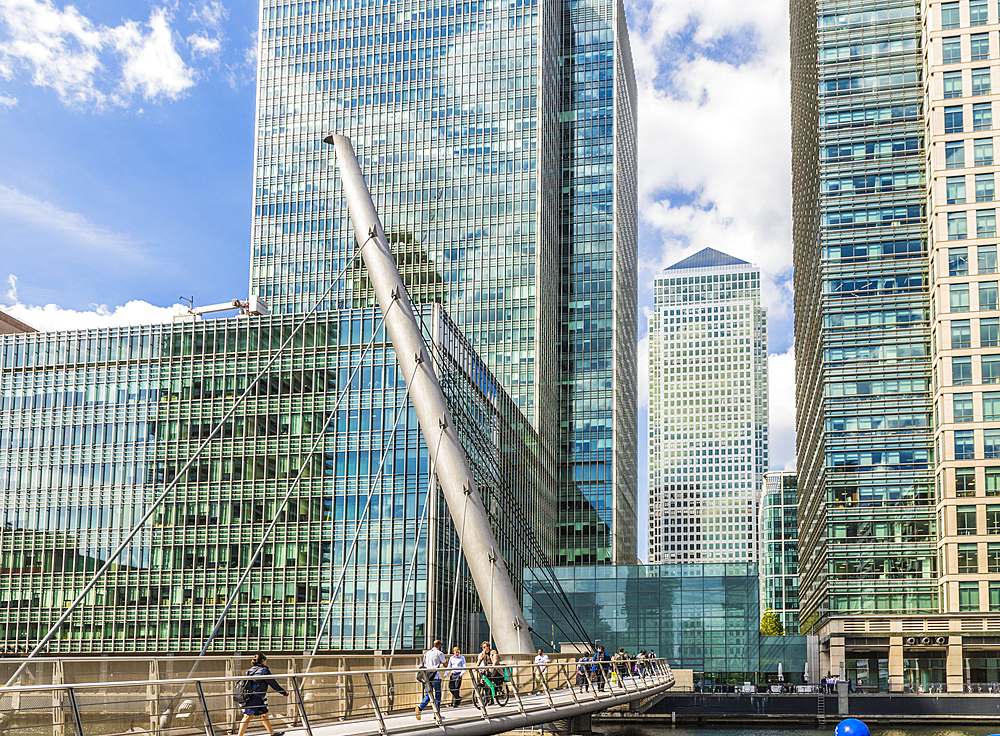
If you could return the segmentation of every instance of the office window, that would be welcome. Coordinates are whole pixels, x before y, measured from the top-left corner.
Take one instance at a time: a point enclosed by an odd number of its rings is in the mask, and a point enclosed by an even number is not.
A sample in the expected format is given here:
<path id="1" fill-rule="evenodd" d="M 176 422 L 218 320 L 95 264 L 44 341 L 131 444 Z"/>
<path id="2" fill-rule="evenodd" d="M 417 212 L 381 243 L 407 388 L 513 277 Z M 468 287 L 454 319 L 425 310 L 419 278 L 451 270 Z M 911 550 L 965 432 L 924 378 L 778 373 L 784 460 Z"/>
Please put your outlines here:
<path id="1" fill-rule="evenodd" d="M 1000 318 L 985 318 L 980 320 L 980 347 L 997 347 L 1000 343 Z"/>
<path id="2" fill-rule="evenodd" d="M 973 421 L 973 400 L 971 394 L 954 394 L 953 399 L 954 423 L 965 423 Z"/>
<path id="3" fill-rule="evenodd" d="M 971 356 L 956 357 L 952 358 L 952 382 L 953 386 L 971 385 L 972 381 L 972 371 Z"/>
<path id="4" fill-rule="evenodd" d="M 979 290 L 979 309 L 983 311 L 998 309 L 998 301 L 997 282 L 981 282 L 978 284 Z"/>
<path id="5" fill-rule="evenodd" d="M 988 429 L 984 431 L 984 457 L 987 459 L 996 459 L 1000 458 L 1000 429 Z"/>
<path id="6" fill-rule="evenodd" d="M 979 612 L 979 586 L 978 582 L 972 581 L 970 582 L 959 582 L 959 612 Z"/>
<path id="7" fill-rule="evenodd" d="M 991 612 L 1000 611 L 1000 581 L 990 581 L 988 585 L 989 597 L 989 609 Z M 996 572 L 1000 572 L 999 568 Z"/>
<path id="8" fill-rule="evenodd" d="M 958 28 L 960 27 L 960 2 L 948 2 L 941 5 L 941 28 L 944 30 Z"/>
<path id="9" fill-rule="evenodd" d="M 977 174 L 975 179 L 976 193 L 976 202 L 987 202 L 994 201 L 994 173 Z"/>
<path id="10" fill-rule="evenodd" d="M 948 276 L 961 276 L 968 275 L 969 271 L 968 266 L 968 247 L 953 247 L 948 249 Z"/>
<path id="11" fill-rule="evenodd" d="M 962 349 L 971 347 L 971 324 L 970 320 L 953 320 L 950 325 L 951 349 Z"/>
<path id="12" fill-rule="evenodd" d="M 972 95 L 977 96 L 991 94 L 991 78 L 990 69 L 975 69 L 971 71 L 972 85 Z M 961 82 L 959 82 L 959 91 L 961 95 Z"/>
<path id="13" fill-rule="evenodd" d="M 988 24 L 988 11 L 987 0 L 971 0 L 969 5 L 970 13 L 970 26 L 979 26 Z"/>
<path id="14" fill-rule="evenodd" d="M 954 106 L 952 107 L 946 107 L 944 111 L 944 131 L 946 134 L 959 133 L 963 132 L 963 110 L 962 106 Z"/>
<path id="15" fill-rule="evenodd" d="M 962 71 L 953 71 L 951 72 L 945 72 L 943 76 L 943 94 L 945 99 L 962 98 Z"/>
<path id="16" fill-rule="evenodd" d="M 978 139 L 974 141 L 974 156 L 975 166 L 986 166 L 993 165 L 993 143 L 992 139 Z"/>
<path id="17" fill-rule="evenodd" d="M 948 64 L 961 63 L 961 41 L 959 37 L 944 38 L 942 44 L 942 56 L 944 64 Z"/>
<path id="18" fill-rule="evenodd" d="M 1000 384 L 1000 355 L 992 355 L 990 356 L 983 356 L 981 360 L 982 378 L 983 384 Z"/>
<path id="19" fill-rule="evenodd" d="M 967 238 L 967 221 L 965 212 L 949 212 L 947 215 L 947 231 L 949 240 L 961 240 Z"/>
<path id="20" fill-rule="evenodd" d="M 973 105 L 972 121 L 974 131 L 986 131 L 992 129 L 992 110 L 991 103 L 977 103 Z"/>
<path id="21" fill-rule="evenodd" d="M 970 44 L 971 60 L 974 61 L 986 60 L 990 58 L 989 45 L 989 33 L 981 33 L 979 34 L 973 34 L 970 39 Z"/>
<path id="22" fill-rule="evenodd" d="M 1000 543 L 988 543 L 987 548 L 987 557 L 988 573 L 996 573 L 1000 572 Z"/>
<path id="23" fill-rule="evenodd" d="M 957 535 L 964 536 L 975 535 L 977 529 L 976 510 L 976 506 L 958 506 L 956 509 L 956 527 Z"/>
<path id="24" fill-rule="evenodd" d="M 964 146 L 964 141 L 950 141 L 945 143 L 945 152 L 946 168 L 950 169 L 961 168 L 965 167 Z"/>
<path id="25" fill-rule="evenodd" d="M 974 459 L 974 434 L 972 430 L 956 430 L 954 434 L 955 460 L 970 460 Z"/>
<path id="26" fill-rule="evenodd" d="M 994 208 L 989 210 L 980 210 L 976 212 L 977 238 L 996 237 L 996 216 Z"/>
<path id="27" fill-rule="evenodd" d="M 964 176 L 958 176 L 956 177 L 947 177 L 946 182 L 946 204 L 961 204 L 966 202 L 966 185 Z"/>
<path id="28" fill-rule="evenodd" d="M 950 312 L 968 312 L 970 307 L 969 296 L 969 284 L 950 284 Z"/>
<path id="29" fill-rule="evenodd" d="M 983 394 L 983 412 L 984 416 L 983 421 L 1000 421 L 1000 392 L 987 392 Z"/>
<path id="30" fill-rule="evenodd" d="M 1000 534 L 1000 506 L 986 506 L 986 534 L 992 535 L 995 534 Z"/>
<path id="31" fill-rule="evenodd" d="M 958 545 L 958 574 L 974 574 L 979 572 L 978 567 L 978 545 L 974 543 L 963 543 Z"/>
<path id="32" fill-rule="evenodd" d="M 1000 496 L 1000 467 L 987 467 L 985 470 L 985 495 L 988 497 L 995 497 Z"/>
<path id="33" fill-rule="evenodd" d="M 968 497 L 975 496 L 975 468 L 957 468 L 955 471 L 955 488 L 957 497 Z"/>

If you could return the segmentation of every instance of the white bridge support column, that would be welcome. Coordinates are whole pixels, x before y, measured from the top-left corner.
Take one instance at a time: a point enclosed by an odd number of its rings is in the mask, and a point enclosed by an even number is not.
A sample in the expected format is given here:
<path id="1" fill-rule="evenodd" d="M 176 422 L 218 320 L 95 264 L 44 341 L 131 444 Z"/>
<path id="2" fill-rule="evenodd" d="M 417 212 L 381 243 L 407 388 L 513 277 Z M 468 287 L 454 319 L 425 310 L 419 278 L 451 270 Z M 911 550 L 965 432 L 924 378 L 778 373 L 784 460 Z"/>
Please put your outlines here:
<path id="1" fill-rule="evenodd" d="M 323 139 L 334 146 L 354 231 L 390 337 L 403 378 L 410 381 L 409 391 L 432 463 L 459 535 L 462 548 L 500 654 L 532 654 L 532 642 L 480 495 L 424 342 L 420 328 L 351 143 L 347 137 L 335 134 Z M 445 632 L 429 632 L 436 637 Z"/>

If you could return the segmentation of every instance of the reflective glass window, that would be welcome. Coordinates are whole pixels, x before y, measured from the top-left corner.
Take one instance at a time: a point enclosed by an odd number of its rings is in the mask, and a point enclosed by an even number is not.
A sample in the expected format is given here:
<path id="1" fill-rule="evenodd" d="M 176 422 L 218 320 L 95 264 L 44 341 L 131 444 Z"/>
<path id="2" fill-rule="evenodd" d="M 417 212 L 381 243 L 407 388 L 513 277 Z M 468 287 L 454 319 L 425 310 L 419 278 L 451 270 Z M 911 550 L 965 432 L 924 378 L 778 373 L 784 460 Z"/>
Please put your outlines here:
<path id="1" fill-rule="evenodd" d="M 976 61 L 985 60 L 990 58 L 989 45 L 989 33 L 981 33 L 979 34 L 973 34 L 970 39 L 970 44 L 971 60 Z"/>
<path id="2" fill-rule="evenodd" d="M 994 201 L 995 188 L 994 181 L 994 175 L 992 172 L 985 174 L 977 174 L 975 179 L 976 197 L 976 202 L 987 202 Z"/>
<path id="3" fill-rule="evenodd" d="M 971 324 L 970 320 L 953 320 L 950 325 L 951 349 L 962 349 L 971 347 Z"/>
<path id="4" fill-rule="evenodd" d="M 962 106 L 954 106 L 952 107 L 946 107 L 944 111 L 944 131 L 946 134 L 959 133 L 963 132 L 963 110 Z"/>
<path id="5" fill-rule="evenodd" d="M 968 275 L 969 271 L 968 264 L 968 247 L 953 247 L 948 249 L 948 276 L 961 276 Z"/>
<path id="6" fill-rule="evenodd" d="M 964 176 L 956 176 L 954 177 L 947 177 L 946 182 L 946 204 L 962 204 L 966 202 L 966 184 Z"/>
<path id="7" fill-rule="evenodd" d="M 943 76 L 943 95 L 945 99 L 961 98 L 963 94 L 962 75 L 962 71 L 952 71 L 950 72 L 945 72 Z"/>
<path id="8" fill-rule="evenodd" d="M 991 94 L 991 77 L 990 68 L 984 69 L 973 69 L 971 73 L 972 87 L 972 95 L 977 96 Z M 961 82 L 958 87 L 961 88 Z"/>
<path id="9" fill-rule="evenodd" d="M 990 102 L 984 103 L 977 103 L 973 105 L 973 110 L 972 119 L 974 131 L 986 131 L 992 129 L 992 106 Z"/>

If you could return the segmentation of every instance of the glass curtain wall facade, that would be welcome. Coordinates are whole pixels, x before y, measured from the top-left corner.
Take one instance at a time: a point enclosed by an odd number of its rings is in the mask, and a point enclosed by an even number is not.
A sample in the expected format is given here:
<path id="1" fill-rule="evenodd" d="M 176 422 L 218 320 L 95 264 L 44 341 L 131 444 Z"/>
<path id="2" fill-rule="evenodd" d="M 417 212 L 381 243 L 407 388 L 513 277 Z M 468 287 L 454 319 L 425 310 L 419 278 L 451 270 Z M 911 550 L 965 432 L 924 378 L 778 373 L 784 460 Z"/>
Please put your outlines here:
<path id="1" fill-rule="evenodd" d="M 930 416 L 930 344 L 927 294 L 921 3 L 910 0 L 887 0 L 861 5 L 843 0 L 794 0 L 791 4 L 792 44 L 793 226 L 795 279 L 796 385 L 799 496 L 800 626 L 805 633 L 820 633 L 832 616 L 936 613 L 938 608 Z"/>
<path id="2" fill-rule="evenodd" d="M 930 2 L 925 16 L 928 74 L 927 104 L 930 141 L 927 158 L 931 213 L 932 332 L 938 538 L 941 610 L 960 613 L 1000 612 L 1000 389 L 1000 306 L 996 297 L 998 284 L 993 109 L 997 102 L 993 80 L 998 70 L 996 47 L 999 8 L 971 0 L 964 2 Z"/>
<path id="3" fill-rule="evenodd" d="M 375 309 L 354 309 L 311 317 L 267 376 L 252 380 L 295 326 L 293 316 L 219 320 L 182 324 L 0 337 L 0 570 L 0 638 L 25 651 L 36 643 L 246 389 L 251 392 L 127 549 L 49 646 L 48 652 L 199 651 L 271 520 L 279 521 L 213 645 L 213 650 L 301 651 L 313 647 L 358 524 L 362 528 L 320 648 L 328 649 L 421 649 L 429 637 L 446 635 L 455 612 L 455 642 L 467 650 L 475 646 L 478 600 L 461 556 L 448 509 L 435 485 L 428 496 L 427 452 L 387 337 L 379 329 L 371 350 L 361 357 L 380 321 Z M 424 307 L 421 316 L 443 386 L 510 570 L 519 571 L 544 559 L 553 542 L 544 468 L 537 460 L 537 434 L 440 307 Z M 278 505 L 299 470 L 303 477 L 284 509 Z M 332 414 L 333 419 L 315 454 L 308 452 Z M 408 588 L 405 580 L 415 553 L 417 570 Z M 453 612 L 451 592 L 457 578 L 459 593 Z"/>
<path id="4" fill-rule="evenodd" d="M 654 312 L 650 322 L 649 480 L 649 554 L 651 564 L 680 561 L 725 561 L 757 563 L 758 555 L 758 499 L 768 465 L 767 372 L 766 312 L 760 305 L 760 270 L 746 262 L 708 248 L 666 269 L 655 281 Z"/>
<path id="5" fill-rule="evenodd" d="M 559 538 L 552 556 L 574 564 L 635 559 L 635 93 L 623 7 L 617 0 L 443 2 L 439 0 L 323 0 L 286 4 L 267 0 L 261 8 L 251 286 L 278 313 L 305 312 L 345 264 L 352 273 L 345 288 L 336 287 L 325 308 L 370 307 L 374 300 L 359 263 L 334 160 L 320 141 L 332 130 L 351 137 L 414 302 L 440 302 L 539 433 L 541 459 L 559 480 Z"/>
<path id="6" fill-rule="evenodd" d="M 798 528 L 797 524 L 798 500 L 795 472 L 773 471 L 765 474 L 764 486 L 760 506 L 760 587 L 761 611 L 771 610 L 777 614 L 787 635 L 798 634 Z"/>

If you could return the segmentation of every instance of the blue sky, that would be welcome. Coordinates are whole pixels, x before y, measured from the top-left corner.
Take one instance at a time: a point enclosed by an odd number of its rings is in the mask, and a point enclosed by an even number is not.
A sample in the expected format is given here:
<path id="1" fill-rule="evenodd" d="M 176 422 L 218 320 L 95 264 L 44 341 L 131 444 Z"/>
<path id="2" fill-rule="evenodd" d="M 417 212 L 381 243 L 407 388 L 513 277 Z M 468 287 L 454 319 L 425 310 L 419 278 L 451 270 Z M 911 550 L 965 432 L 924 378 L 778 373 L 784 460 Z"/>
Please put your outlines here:
<path id="1" fill-rule="evenodd" d="M 218 0 L 143 4 L 118 2 L 64 4 L 47 0 L 0 0 L 0 245 L 0 307 L 45 330 L 168 320 L 180 296 L 193 296 L 200 305 L 247 296 L 253 151 L 256 4 Z M 652 306 L 651 281 L 662 268 L 708 245 L 753 262 L 762 267 L 763 300 L 769 311 L 771 391 L 772 468 L 794 464 L 792 356 L 788 28 L 786 0 L 626 0 L 639 91 L 640 201 L 640 364 L 645 372 L 646 315 Z M 645 407 L 641 395 L 640 458 L 645 454 Z M 645 463 L 640 468 L 640 491 L 645 498 Z"/>

